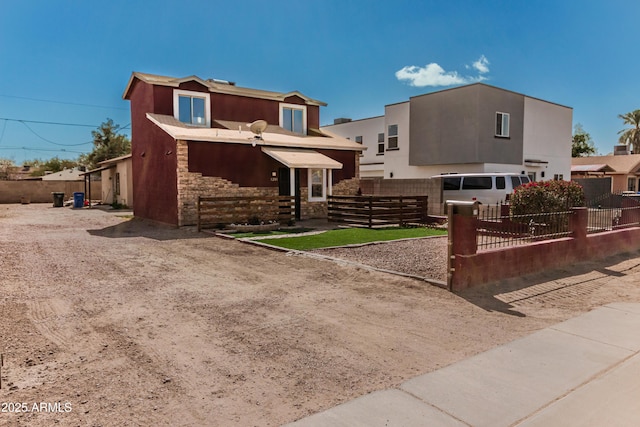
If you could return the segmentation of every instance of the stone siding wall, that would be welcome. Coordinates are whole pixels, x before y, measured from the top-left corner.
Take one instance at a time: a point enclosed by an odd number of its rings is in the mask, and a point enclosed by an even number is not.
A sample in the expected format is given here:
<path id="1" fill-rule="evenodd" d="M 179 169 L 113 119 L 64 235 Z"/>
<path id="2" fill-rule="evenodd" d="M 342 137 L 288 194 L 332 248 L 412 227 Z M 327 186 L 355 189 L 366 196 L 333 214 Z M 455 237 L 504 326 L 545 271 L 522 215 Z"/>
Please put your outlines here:
<path id="1" fill-rule="evenodd" d="M 278 187 L 241 187 L 237 184 L 219 177 L 205 177 L 200 173 L 189 172 L 188 165 L 188 144 L 184 141 L 178 141 L 177 150 L 178 226 L 195 225 L 197 222 L 197 202 L 198 196 L 209 197 L 264 196 L 277 196 L 279 192 Z M 327 218 L 327 202 L 308 202 L 308 187 L 300 187 L 301 201 L 301 219 Z M 359 187 L 359 178 L 345 179 L 334 185 L 332 190 L 334 195 L 355 195 Z"/>

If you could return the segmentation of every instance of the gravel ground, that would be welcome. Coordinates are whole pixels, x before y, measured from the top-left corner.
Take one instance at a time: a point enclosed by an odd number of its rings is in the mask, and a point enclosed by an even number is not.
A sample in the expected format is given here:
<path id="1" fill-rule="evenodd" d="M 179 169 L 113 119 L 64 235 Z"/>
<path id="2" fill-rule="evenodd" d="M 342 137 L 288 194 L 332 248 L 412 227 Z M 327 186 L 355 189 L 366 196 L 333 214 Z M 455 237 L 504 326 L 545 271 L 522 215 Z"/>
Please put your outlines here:
<path id="1" fill-rule="evenodd" d="M 419 276 L 438 281 L 446 282 L 447 250 L 447 236 L 412 239 L 392 242 L 384 242 L 354 247 L 347 247 L 315 250 L 311 252 L 356 262 L 378 268 Z"/>
<path id="2" fill-rule="evenodd" d="M 640 302 L 640 252 L 606 260 L 478 287 L 455 294 L 423 282 L 335 262 L 274 251 L 188 229 L 175 229 L 96 209 L 73 209 L 36 205 L 0 205 L 0 351 L 4 358 L 0 402 L 9 402 L 61 404 L 63 412 L 0 412 L 0 426 L 225 426 L 279 426 L 371 392 L 394 387 L 415 376 L 443 367 L 608 303 L 618 301 Z M 444 239 L 432 238 L 346 249 L 350 253 L 367 251 L 365 257 L 390 258 L 388 267 L 440 265 L 434 258 L 445 255 Z"/>

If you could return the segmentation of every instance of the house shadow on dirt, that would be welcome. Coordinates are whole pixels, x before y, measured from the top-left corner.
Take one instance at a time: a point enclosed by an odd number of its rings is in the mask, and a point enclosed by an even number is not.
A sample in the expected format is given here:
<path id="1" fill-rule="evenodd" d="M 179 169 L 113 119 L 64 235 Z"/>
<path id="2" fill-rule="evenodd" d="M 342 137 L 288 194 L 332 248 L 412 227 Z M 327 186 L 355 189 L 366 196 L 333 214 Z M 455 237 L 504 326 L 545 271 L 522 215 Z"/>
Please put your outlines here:
<path id="1" fill-rule="evenodd" d="M 160 241 L 184 239 L 198 239 L 211 237 L 211 234 L 202 233 L 198 233 L 195 227 L 187 227 L 179 228 L 134 217 L 130 219 L 113 226 L 106 227 L 101 229 L 87 230 L 88 233 L 94 236 L 113 238 L 120 238 L 143 237 Z"/>
<path id="2" fill-rule="evenodd" d="M 613 267 L 628 260 L 640 257 L 640 251 L 611 256 L 603 259 L 574 264 L 563 268 L 506 279 L 469 288 L 455 293 L 460 297 L 475 305 L 488 311 L 495 311 L 519 317 L 527 316 L 517 309 L 522 305 L 544 305 L 548 300 L 555 304 L 562 303 L 562 299 L 580 298 L 582 294 L 587 296 L 609 280 L 626 276 L 633 269 L 640 265 L 640 259 L 629 267 Z"/>

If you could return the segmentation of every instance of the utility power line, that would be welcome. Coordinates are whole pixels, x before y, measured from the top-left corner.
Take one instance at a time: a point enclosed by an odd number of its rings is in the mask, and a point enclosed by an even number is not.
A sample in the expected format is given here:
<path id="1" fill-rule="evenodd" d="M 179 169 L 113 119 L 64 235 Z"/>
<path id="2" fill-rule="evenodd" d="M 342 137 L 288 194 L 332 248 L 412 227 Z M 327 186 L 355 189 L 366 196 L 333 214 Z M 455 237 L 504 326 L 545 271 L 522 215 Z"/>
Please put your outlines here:
<path id="1" fill-rule="evenodd" d="M 114 107 L 91 104 L 79 103 L 49 100 L 34 98 L 18 96 L 10 95 L 0 94 L 0 97 L 19 99 L 41 102 L 69 105 L 87 107 L 107 109 L 116 110 L 128 110 L 128 108 L 122 107 Z"/>

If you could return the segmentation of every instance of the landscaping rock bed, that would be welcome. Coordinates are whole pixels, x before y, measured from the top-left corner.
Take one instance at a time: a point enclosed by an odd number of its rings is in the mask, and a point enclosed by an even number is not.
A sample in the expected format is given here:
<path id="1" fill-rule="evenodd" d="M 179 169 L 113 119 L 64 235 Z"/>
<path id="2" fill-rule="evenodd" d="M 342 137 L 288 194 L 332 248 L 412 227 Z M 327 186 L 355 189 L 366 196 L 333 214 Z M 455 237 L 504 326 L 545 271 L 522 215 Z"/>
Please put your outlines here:
<path id="1" fill-rule="evenodd" d="M 444 282 L 446 281 L 447 254 L 447 236 L 421 238 L 371 244 L 353 247 L 318 249 L 311 252 L 356 262 L 378 268 L 419 276 Z"/>

